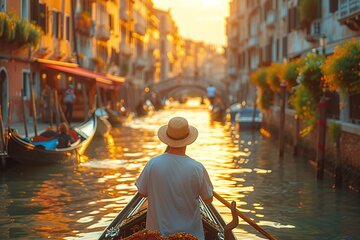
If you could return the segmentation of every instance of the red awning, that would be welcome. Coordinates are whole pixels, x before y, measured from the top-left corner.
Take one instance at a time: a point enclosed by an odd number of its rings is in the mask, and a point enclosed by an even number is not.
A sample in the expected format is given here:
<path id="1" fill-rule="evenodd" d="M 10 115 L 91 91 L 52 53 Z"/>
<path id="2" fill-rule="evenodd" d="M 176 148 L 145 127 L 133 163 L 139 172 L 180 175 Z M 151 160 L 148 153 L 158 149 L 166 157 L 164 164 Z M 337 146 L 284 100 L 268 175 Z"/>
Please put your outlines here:
<path id="1" fill-rule="evenodd" d="M 77 66 L 77 64 L 69 64 L 65 65 L 61 64 L 61 65 L 57 64 L 49 63 L 45 61 L 38 61 L 41 65 L 42 67 L 52 69 L 60 72 L 65 73 L 84 78 L 96 80 L 96 84 L 100 86 L 106 87 L 117 86 L 122 84 L 126 81 L 125 80 L 124 78 L 111 75 L 107 75 L 91 71 Z"/>

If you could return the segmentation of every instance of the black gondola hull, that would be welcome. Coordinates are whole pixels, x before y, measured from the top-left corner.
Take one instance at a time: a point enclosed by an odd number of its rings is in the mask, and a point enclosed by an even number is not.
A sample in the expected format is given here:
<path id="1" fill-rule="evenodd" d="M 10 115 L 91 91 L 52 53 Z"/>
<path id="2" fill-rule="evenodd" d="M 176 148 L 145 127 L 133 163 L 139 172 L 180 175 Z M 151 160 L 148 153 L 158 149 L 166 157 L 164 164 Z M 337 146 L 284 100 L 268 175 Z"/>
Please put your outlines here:
<path id="1" fill-rule="evenodd" d="M 40 146 L 36 146 L 23 140 L 21 136 L 12 128 L 8 134 L 8 152 L 9 158 L 14 160 L 23 164 L 34 165 L 40 165 L 61 164 L 71 162 L 78 160 L 79 156 L 83 154 L 94 136 L 96 129 L 97 124 L 96 117 L 92 116 L 90 119 L 77 127 L 73 129 L 78 133 L 79 141 L 71 147 L 67 148 L 51 150 L 47 150 Z"/>

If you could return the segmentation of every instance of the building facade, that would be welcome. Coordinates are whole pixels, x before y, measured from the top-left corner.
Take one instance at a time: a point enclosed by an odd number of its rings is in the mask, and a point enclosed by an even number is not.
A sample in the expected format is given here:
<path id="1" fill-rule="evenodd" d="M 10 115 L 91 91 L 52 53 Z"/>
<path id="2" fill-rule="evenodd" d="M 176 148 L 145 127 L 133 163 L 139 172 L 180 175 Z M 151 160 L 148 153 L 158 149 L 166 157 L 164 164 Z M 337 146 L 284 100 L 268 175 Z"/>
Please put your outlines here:
<path id="1" fill-rule="evenodd" d="M 294 0 L 282 1 L 284 0 L 232 0 L 229 4 L 229 16 L 226 21 L 227 39 L 227 81 L 230 91 L 230 98 L 232 102 L 239 101 L 248 101 L 252 102 L 256 99 L 254 87 L 249 83 L 249 74 L 253 71 L 262 66 L 267 66 L 275 62 L 291 61 L 291 60 L 305 55 L 309 52 L 314 51 L 320 54 L 332 54 L 334 47 L 352 38 L 359 38 L 358 21 L 358 17 L 360 13 L 360 0 L 302 0 L 308 1 L 312 9 L 304 13 L 300 13 L 299 6 L 300 1 Z"/>

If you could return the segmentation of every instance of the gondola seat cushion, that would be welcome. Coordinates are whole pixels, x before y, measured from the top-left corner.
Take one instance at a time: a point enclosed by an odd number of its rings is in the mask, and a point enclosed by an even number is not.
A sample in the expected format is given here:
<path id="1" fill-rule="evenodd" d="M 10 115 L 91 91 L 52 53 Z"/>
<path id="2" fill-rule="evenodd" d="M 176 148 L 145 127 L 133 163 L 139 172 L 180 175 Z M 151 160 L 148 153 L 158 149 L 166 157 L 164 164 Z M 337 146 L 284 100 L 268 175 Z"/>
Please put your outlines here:
<path id="1" fill-rule="evenodd" d="M 33 145 L 37 146 L 41 146 L 45 148 L 45 150 L 52 150 L 56 148 L 58 143 L 58 140 L 56 139 L 51 139 L 53 140 L 46 141 L 36 142 L 32 142 Z"/>
<path id="2" fill-rule="evenodd" d="M 68 135 L 71 135 L 74 141 L 75 142 L 76 142 L 78 138 L 77 134 L 74 130 L 70 129 L 69 129 L 68 133 L 70 134 Z"/>

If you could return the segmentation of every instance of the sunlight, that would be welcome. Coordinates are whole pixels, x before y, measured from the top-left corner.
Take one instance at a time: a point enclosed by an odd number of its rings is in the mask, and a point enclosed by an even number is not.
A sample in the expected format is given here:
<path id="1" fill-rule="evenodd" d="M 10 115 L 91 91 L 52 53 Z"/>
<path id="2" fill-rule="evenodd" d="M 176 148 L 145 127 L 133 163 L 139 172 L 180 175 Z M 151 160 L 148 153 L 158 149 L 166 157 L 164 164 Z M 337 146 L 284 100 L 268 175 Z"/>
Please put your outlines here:
<path id="1" fill-rule="evenodd" d="M 202 4 L 208 6 L 215 6 L 223 4 L 225 1 L 221 0 L 202 0 Z"/>
<path id="2" fill-rule="evenodd" d="M 228 14 L 228 0 L 153 0 L 155 7 L 166 10 L 171 9 L 171 13 L 178 25 L 180 34 L 184 37 L 199 41 L 203 41 L 219 45 L 225 45 L 225 18 Z M 215 32 L 214 29 L 218 29 Z"/>

